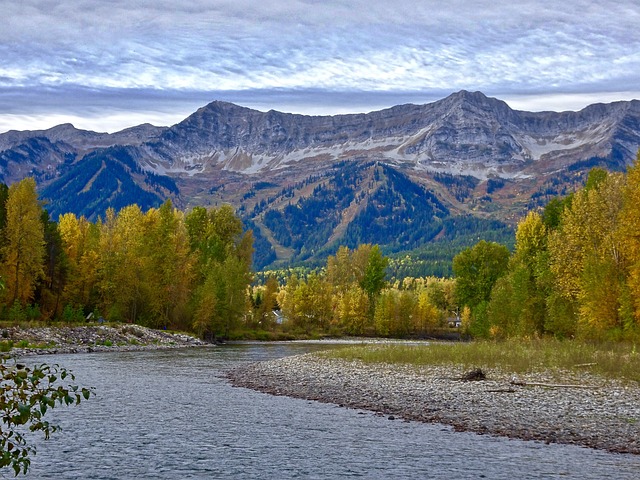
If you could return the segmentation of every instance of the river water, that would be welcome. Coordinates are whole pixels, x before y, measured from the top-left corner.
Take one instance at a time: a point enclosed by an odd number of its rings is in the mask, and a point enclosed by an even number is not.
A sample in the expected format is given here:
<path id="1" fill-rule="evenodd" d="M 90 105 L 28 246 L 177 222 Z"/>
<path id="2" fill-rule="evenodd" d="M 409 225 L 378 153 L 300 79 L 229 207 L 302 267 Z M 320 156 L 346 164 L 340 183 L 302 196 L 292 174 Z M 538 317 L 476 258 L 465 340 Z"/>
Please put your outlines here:
<path id="1" fill-rule="evenodd" d="M 273 396 L 230 386 L 224 376 L 225 371 L 239 364 L 301 353 L 326 346 L 276 343 L 230 345 L 212 348 L 118 353 L 104 353 L 50 356 L 25 360 L 59 364 L 72 370 L 78 384 L 96 387 L 97 396 L 79 406 L 55 408 L 47 418 L 63 428 L 48 441 L 32 436 L 37 448 L 27 479 L 209 479 L 213 478 L 314 479 L 357 477 L 372 479 L 401 478 L 432 479 L 545 479 L 550 478 L 601 479 L 640 479 L 640 456 L 617 455 L 576 447 L 543 444 L 453 432 L 449 427 L 391 420 L 374 414 L 316 402 Z"/>

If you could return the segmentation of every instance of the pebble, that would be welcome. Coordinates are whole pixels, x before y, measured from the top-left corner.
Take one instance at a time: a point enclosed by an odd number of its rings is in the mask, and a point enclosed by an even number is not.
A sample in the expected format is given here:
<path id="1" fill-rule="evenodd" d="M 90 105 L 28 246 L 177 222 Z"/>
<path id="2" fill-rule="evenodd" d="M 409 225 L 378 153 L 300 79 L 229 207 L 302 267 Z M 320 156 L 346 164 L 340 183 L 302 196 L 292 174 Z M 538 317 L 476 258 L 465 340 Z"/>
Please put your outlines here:
<path id="1" fill-rule="evenodd" d="M 232 385 L 269 393 L 313 400 L 380 413 L 390 419 L 401 419 L 450 425 L 456 430 L 552 443 L 571 444 L 620 453 L 640 454 L 640 385 L 602 378 L 588 373 L 562 372 L 542 372 L 517 376 L 519 383 L 539 383 L 588 386 L 588 388 L 513 385 L 514 374 L 510 372 L 486 371 L 486 379 L 481 381 L 461 381 L 466 371 L 458 365 L 417 367 L 402 365 L 366 364 L 361 362 L 327 358 L 317 354 L 307 354 L 245 365 L 227 373 Z"/>

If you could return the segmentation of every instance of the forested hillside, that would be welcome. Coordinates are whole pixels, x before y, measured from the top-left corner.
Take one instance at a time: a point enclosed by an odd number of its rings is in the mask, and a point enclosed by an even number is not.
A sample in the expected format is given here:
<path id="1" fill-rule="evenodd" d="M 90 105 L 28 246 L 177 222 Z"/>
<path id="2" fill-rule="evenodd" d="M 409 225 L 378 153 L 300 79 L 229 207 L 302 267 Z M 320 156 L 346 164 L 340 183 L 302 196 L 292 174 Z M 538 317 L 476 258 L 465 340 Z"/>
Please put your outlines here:
<path id="1" fill-rule="evenodd" d="M 451 272 L 451 248 L 457 253 L 460 249 L 473 244 L 480 238 L 497 239 L 508 242 L 514 231 L 505 223 L 452 212 L 436 194 L 393 167 L 375 162 L 342 162 L 328 175 L 310 178 L 262 199 L 249 213 L 245 209 L 243 216 L 256 232 L 256 268 L 261 269 L 278 259 L 272 245 L 262 240 L 267 236 L 285 251 L 280 257 L 279 265 L 305 262 L 311 266 L 325 263 L 327 255 L 334 254 L 340 245 L 356 248 L 362 244 L 379 244 L 388 256 L 398 252 L 411 252 L 413 258 L 423 257 L 413 273 L 422 275 Z M 439 175 L 437 179 L 459 195 L 462 190 L 477 187 L 478 181 L 470 178 Z M 425 261 L 430 257 L 435 257 L 433 262 Z"/>
<path id="2" fill-rule="evenodd" d="M 135 203 L 143 210 L 159 206 L 167 196 L 179 194 L 178 188 L 171 178 L 164 176 L 159 176 L 147 171 L 143 171 L 135 159 L 131 150 L 126 147 L 114 147 L 97 151 L 84 156 L 81 169 L 75 168 L 62 169 L 62 175 L 42 190 L 42 197 L 48 200 L 46 207 L 52 218 L 58 218 L 59 215 L 70 212 L 93 219 L 103 215 L 110 208 L 117 211 L 126 206 Z"/>

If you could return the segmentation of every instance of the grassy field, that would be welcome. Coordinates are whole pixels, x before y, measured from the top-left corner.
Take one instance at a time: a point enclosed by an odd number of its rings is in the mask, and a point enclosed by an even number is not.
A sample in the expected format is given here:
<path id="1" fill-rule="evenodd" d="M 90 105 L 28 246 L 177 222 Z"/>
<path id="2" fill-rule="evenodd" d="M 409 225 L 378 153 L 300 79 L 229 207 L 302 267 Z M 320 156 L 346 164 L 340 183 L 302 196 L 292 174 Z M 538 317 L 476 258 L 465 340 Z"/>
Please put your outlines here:
<path id="1" fill-rule="evenodd" d="M 460 364 L 467 368 L 496 369 L 520 374 L 532 372 L 555 370 L 586 371 L 611 378 L 640 382 L 640 354 L 635 345 L 621 343 L 615 344 L 594 344 L 575 341 L 561 341 L 553 339 L 538 339 L 532 340 L 480 341 L 465 343 L 432 343 L 427 345 L 405 344 L 391 344 L 356 346 L 333 350 L 323 353 L 328 356 L 349 360 L 358 359 L 367 363 L 409 364 L 418 366 L 429 365 Z"/>

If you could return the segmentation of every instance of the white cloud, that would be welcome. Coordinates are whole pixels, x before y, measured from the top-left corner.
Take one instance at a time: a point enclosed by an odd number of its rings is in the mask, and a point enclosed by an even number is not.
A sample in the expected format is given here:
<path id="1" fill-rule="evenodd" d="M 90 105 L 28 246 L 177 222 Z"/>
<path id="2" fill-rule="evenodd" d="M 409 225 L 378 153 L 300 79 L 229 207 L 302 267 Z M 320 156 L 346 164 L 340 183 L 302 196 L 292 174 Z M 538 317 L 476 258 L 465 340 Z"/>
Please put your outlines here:
<path id="1" fill-rule="evenodd" d="M 515 0 L 506 4 L 492 0 L 452 0 L 446 3 L 436 0 L 322 0 L 164 0 L 60 1 L 49 0 L 24 0 L 3 5 L 3 34 L 0 40 L 0 114 L 37 110 L 36 97 L 40 103 L 39 116 L 69 111 L 67 94 L 75 89 L 83 96 L 88 88 L 98 94 L 107 90 L 112 111 L 128 107 L 135 92 L 156 90 L 155 100 L 170 109 L 174 98 L 199 91 L 198 99 L 214 100 L 219 92 L 246 92 L 240 98 L 259 98 L 268 103 L 267 92 L 291 91 L 300 107 L 304 93 L 308 94 L 305 108 L 317 111 L 312 102 L 331 103 L 330 97 L 346 92 L 370 92 L 370 108 L 378 107 L 383 94 L 410 92 L 417 99 L 461 89 L 480 90 L 504 97 L 517 94 L 539 95 L 559 99 L 567 92 L 574 94 L 604 92 L 613 97 L 640 90 L 640 8 L 635 0 L 566 0 L 560 4 L 554 0 Z M 48 89 L 64 92 L 58 104 L 35 93 Z M 104 103 L 94 95 L 89 103 L 78 102 L 78 108 Z M 71 114 L 98 119 L 79 109 Z M 272 106 L 286 111 L 287 103 Z M 363 102 L 351 107 L 368 108 Z M 23 103 L 8 106 L 9 100 Z"/>

